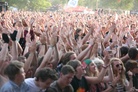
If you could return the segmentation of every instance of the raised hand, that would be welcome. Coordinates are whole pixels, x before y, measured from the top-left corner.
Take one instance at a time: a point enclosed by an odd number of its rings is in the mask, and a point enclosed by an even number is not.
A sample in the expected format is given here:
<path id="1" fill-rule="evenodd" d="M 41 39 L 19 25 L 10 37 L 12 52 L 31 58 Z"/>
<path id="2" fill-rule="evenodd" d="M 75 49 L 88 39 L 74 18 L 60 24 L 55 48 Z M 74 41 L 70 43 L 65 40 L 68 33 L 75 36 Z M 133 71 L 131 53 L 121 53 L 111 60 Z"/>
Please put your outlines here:
<path id="1" fill-rule="evenodd" d="M 110 28 L 110 31 L 108 32 L 114 32 L 116 27 L 116 24 L 114 23 L 113 22 Z"/>
<path id="2" fill-rule="evenodd" d="M 112 83 L 114 86 L 121 80 L 121 75 L 118 73 L 116 77 L 114 79 Z"/>
<path id="3" fill-rule="evenodd" d="M 34 53 L 36 50 L 36 41 L 35 40 L 31 42 L 29 46 L 29 52 L 30 52 Z"/>
<path id="4" fill-rule="evenodd" d="M 40 41 L 42 44 L 46 44 L 46 37 L 43 33 L 40 37 Z"/>
<path id="5" fill-rule="evenodd" d="M 109 65 L 110 63 L 110 57 L 111 59 L 109 52 L 105 50 L 104 49 L 103 55 L 104 53 L 104 58 L 103 59 L 105 63 L 105 65 Z"/>
<path id="6" fill-rule="evenodd" d="M 54 35 L 51 37 L 50 45 L 53 46 L 51 47 L 55 46 L 59 39 L 59 37 Z"/>

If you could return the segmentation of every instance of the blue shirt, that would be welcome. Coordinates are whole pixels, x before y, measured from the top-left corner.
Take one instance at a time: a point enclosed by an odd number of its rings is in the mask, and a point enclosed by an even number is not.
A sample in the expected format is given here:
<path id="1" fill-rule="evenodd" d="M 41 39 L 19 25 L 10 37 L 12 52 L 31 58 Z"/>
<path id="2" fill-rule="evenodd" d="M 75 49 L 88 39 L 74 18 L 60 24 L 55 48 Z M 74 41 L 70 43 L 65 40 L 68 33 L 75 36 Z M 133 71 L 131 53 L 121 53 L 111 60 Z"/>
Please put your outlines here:
<path id="1" fill-rule="evenodd" d="M 11 81 L 6 82 L 2 87 L 1 86 L 0 92 L 29 92 L 29 86 L 24 82 L 20 85 L 22 86 L 19 86 L 13 82 Z"/>

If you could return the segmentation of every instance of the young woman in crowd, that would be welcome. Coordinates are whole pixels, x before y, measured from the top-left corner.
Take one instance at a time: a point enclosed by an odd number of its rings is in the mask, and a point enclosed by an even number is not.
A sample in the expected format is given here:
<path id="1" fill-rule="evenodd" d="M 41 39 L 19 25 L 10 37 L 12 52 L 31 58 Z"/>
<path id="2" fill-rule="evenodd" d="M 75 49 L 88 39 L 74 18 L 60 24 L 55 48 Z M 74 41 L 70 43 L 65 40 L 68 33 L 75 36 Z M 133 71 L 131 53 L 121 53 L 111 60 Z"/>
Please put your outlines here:
<path id="1" fill-rule="evenodd" d="M 108 69 L 107 72 L 108 70 L 107 76 L 104 76 L 102 80 L 103 81 L 98 81 L 94 83 L 94 82 L 89 83 L 90 87 L 89 85 L 89 92 L 100 92 L 104 91 L 107 87 L 107 84 L 113 80 L 113 76 L 112 69 L 110 65 L 105 67 L 104 64 L 103 60 L 101 60 L 97 58 L 96 58 L 93 60 L 88 59 L 84 61 L 86 64 L 87 65 L 85 69 L 86 71 L 86 75 L 84 76 L 94 77 L 92 78 L 96 77 L 94 78 L 100 78 L 98 77 L 100 72 L 101 72 L 102 68 L 107 68 Z"/>
<path id="2" fill-rule="evenodd" d="M 114 77 L 117 77 L 119 75 L 120 76 L 120 80 L 115 84 L 117 85 L 112 85 L 112 83 L 111 84 L 113 87 L 114 88 L 113 92 L 118 92 L 122 91 L 120 92 L 130 91 L 130 90 L 133 86 L 126 78 L 125 74 L 125 70 L 126 70 L 122 61 L 118 58 L 113 58 L 109 61 L 111 62 L 111 67 L 112 65 Z M 131 79 L 130 81 L 132 81 Z"/>

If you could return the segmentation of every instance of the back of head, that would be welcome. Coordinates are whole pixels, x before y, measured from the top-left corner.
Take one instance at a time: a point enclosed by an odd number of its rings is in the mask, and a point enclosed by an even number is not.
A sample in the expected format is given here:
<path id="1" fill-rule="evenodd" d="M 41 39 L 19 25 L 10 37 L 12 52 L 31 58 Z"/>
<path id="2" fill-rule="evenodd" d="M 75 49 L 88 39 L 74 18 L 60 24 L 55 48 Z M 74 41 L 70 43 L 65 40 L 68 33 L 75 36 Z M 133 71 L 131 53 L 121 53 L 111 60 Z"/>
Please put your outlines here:
<path id="1" fill-rule="evenodd" d="M 103 60 L 98 58 L 94 58 L 93 62 L 96 64 L 97 68 L 98 68 L 103 65 L 104 65 L 104 61 Z"/>
<path id="2" fill-rule="evenodd" d="M 64 57 L 63 55 L 61 62 L 62 60 L 63 65 L 66 65 L 68 61 L 69 62 L 70 61 L 70 57 L 73 53 L 74 55 L 74 52 L 66 52 L 68 53 L 65 53 Z"/>
<path id="3" fill-rule="evenodd" d="M 129 48 L 125 46 L 122 46 L 120 49 L 121 57 L 125 56 L 128 52 Z"/>
<path id="4" fill-rule="evenodd" d="M 138 65 L 136 61 L 132 60 L 128 60 L 125 64 L 126 72 L 130 70 L 134 70 L 132 69 L 137 68 Z"/>
<path id="5" fill-rule="evenodd" d="M 130 58 L 130 59 L 135 60 L 137 56 L 138 52 L 136 48 L 134 47 L 133 47 L 129 49 L 128 54 Z"/>
<path id="6" fill-rule="evenodd" d="M 47 79 L 51 78 L 49 79 L 56 80 L 57 78 L 57 76 L 55 71 L 49 68 L 44 68 L 40 69 L 35 75 L 36 79 L 36 81 L 40 81 L 45 82 Z"/>
<path id="7" fill-rule="evenodd" d="M 17 60 L 24 63 L 26 62 L 26 57 L 22 56 L 19 56 Z"/>
<path id="8" fill-rule="evenodd" d="M 71 73 L 73 73 L 74 75 L 75 71 L 74 68 L 72 66 L 68 65 L 64 65 L 61 70 L 61 73 L 64 75 Z"/>
<path id="9" fill-rule="evenodd" d="M 14 61 L 13 61 L 8 65 L 4 71 L 4 72 L 8 77 L 10 80 L 14 80 L 16 75 L 16 74 L 20 73 L 21 68 L 25 67 L 24 66 L 24 64 L 23 63 L 16 60 Z"/>
<path id="10" fill-rule="evenodd" d="M 76 72 L 76 68 L 80 65 L 80 61 L 78 60 L 72 60 L 68 62 L 67 65 L 69 65 L 73 67 Z"/>

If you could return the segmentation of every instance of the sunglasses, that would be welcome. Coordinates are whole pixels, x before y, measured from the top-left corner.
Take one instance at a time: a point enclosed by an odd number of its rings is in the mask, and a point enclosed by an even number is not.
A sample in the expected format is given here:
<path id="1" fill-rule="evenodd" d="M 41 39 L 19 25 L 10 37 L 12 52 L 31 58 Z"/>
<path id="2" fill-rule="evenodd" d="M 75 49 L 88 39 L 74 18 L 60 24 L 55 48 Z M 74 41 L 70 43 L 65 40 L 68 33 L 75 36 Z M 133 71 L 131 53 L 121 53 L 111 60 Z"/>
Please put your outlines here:
<path id="1" fill-rule="evenodd" d="M 117 67 L 122 66 L 122 64 L 117 64 L 116 67 L 119 68 Z"/>

